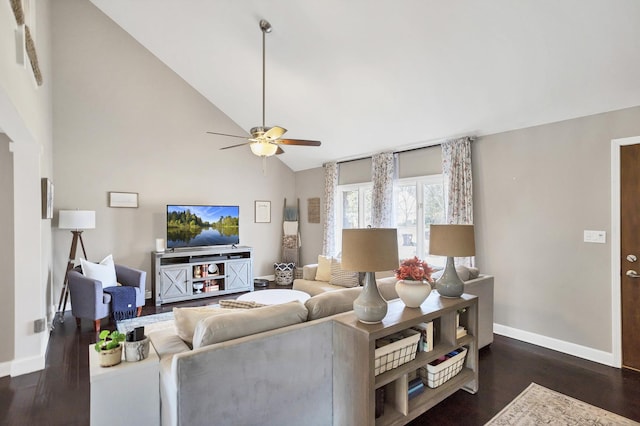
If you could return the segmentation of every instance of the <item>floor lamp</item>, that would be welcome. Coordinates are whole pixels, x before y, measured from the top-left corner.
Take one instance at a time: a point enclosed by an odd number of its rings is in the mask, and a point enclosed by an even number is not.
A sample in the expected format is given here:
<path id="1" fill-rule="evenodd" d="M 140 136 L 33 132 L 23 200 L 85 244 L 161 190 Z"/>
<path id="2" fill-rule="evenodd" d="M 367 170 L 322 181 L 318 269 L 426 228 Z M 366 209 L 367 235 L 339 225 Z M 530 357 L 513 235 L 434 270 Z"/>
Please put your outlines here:
<path id="1" fill-rule="evenodd" d="M 85 260 L 87 258 L 82 236 L 83 229 L 95 229 L 95 211 L 79 210 L 61 210 L 59 213 L 59 223 L 58 227 L 61 229 L 70 229 L 73 236 L 62 290 L 60 296 L 57 313 L 61 323 L 64 322 L 64 310 L 66 306 L 69 292 L 68 287 L 68 273 L 75 265 L 75 261 L 78 242 L 79 240 Z"/>

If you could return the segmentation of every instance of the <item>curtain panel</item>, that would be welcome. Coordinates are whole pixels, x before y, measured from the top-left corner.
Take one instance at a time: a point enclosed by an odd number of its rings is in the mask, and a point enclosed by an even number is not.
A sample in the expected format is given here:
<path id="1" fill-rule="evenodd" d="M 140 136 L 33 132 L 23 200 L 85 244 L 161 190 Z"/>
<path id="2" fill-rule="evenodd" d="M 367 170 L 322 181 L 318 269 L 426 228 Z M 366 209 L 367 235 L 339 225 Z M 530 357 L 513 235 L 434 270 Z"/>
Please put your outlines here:
<path id="1" fill-rule="evenodd" d="M 446 216 L 446 222 L 450 224 L 473 224 L 473 202 L 472 179 L 471 150 L 471 142 L 473 139 L 468 137 L 447 141 L 442 144 L 442 151 L 443 173 L 448 184 L 448 190 Z"/>
<path id="2" fill-rule="evenodd" d="M 393 189 L 395 173 L 395 154 L 392 152 L 385 152 L 372 155 L 372 181 L 373 185 L 372 200 L 372 228 L 388 228 L 392 227 L 393 219 Z"/>
<path id="3" fill-rule="evenodd" d="M 336 224 L 336 202 L 339 171 L 339 166 L 335 161 L 324 165 L 325 182 L 324 193 L 325 204 L 322 213 L 324 219 L 323 224 L 323 255 L 328 256 L 334 256 L 336 253 L 336 238 L 335 234 Z"/>

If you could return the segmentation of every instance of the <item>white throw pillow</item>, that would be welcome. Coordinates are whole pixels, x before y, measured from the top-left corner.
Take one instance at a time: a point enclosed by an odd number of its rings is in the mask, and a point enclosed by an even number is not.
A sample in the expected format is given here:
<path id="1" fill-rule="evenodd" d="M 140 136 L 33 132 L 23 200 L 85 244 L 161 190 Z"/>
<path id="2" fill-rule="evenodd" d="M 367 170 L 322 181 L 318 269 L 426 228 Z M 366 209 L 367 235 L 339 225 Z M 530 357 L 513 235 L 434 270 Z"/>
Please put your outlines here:
<path id="1" fill-rule="evenodd" d="M 320 255 L 318 257 L 318 265 L 316 273 L 315 280 L 318 281 L 329 282 L 331 278 L 331 266 L 332 258 Z"/>
<path id="2" fill-rule="evenodd" d="M 105 288 L 117 285 L 115 267 L 112 255 L 108 255 L 98 264 L 88 261 L 84 259 L 80 259 L 82 272 L 84 276 L 96 280 L 101 281 L 103 289 Z"/>

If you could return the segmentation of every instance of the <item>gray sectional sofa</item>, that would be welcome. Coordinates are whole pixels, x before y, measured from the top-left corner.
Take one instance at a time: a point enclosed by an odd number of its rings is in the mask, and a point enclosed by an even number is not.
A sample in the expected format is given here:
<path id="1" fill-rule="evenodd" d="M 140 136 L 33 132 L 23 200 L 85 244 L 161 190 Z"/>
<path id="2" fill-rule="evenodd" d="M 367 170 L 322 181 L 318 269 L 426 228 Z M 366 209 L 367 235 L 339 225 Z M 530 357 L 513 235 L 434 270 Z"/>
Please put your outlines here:
<path id="1" fill-rule="evenodd" d="M 359 295 L 361 288 L 327 288 L 325 283 L 308 280 L 296 280 L 293 287 L 299 289 L 306 287 L 314 295 L 303 304 L 298 301 L 252 309 L 219 309 L 211 316 L 211 308 L 174 308 L 175 320 L 149 328 L 147 332 L 160 359 L 160 389 L 162 425 L 191 425 L 206 424 L 227 425 L 250 424 L 273 425 L 332 425 L 334 400 L 332 356 L 334 349 L 332 316 L 352 309 L 353 300 Z M 493 276 L 482 276 L 466 283 L 468 292 L 480 296 L 479 320 L 479 347 L 492 342 L 492 326 Z M 381 294 L 389 299 L 397 297 L 394 288 L 395 278 L 388 277 L 379 279 Z"/>

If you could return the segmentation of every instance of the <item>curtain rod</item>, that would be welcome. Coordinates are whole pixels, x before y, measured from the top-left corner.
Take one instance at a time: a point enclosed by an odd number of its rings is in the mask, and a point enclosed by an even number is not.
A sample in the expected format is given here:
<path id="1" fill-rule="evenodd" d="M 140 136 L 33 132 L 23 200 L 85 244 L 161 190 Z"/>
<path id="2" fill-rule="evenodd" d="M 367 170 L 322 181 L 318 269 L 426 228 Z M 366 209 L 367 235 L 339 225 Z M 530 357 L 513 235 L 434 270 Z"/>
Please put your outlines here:
<path id="1" fill-rule="evenodd" d="M 398 154 L 437 147 L 442 145 L 443 142 L 435 143 L 431 145 L 424 146 L 392 151 L 393 154 Z M 339 161 L 336 161 L 337 164 L 342 164 L 350 162 L 358 161 L 366 159 L 370 159 L 375 154 L 371 154 L 366 156 Z M 471 142 L 477 139 L 475 136 L 465 137 Z M 464 139 L 463 137 L 458 139 Z"/>

